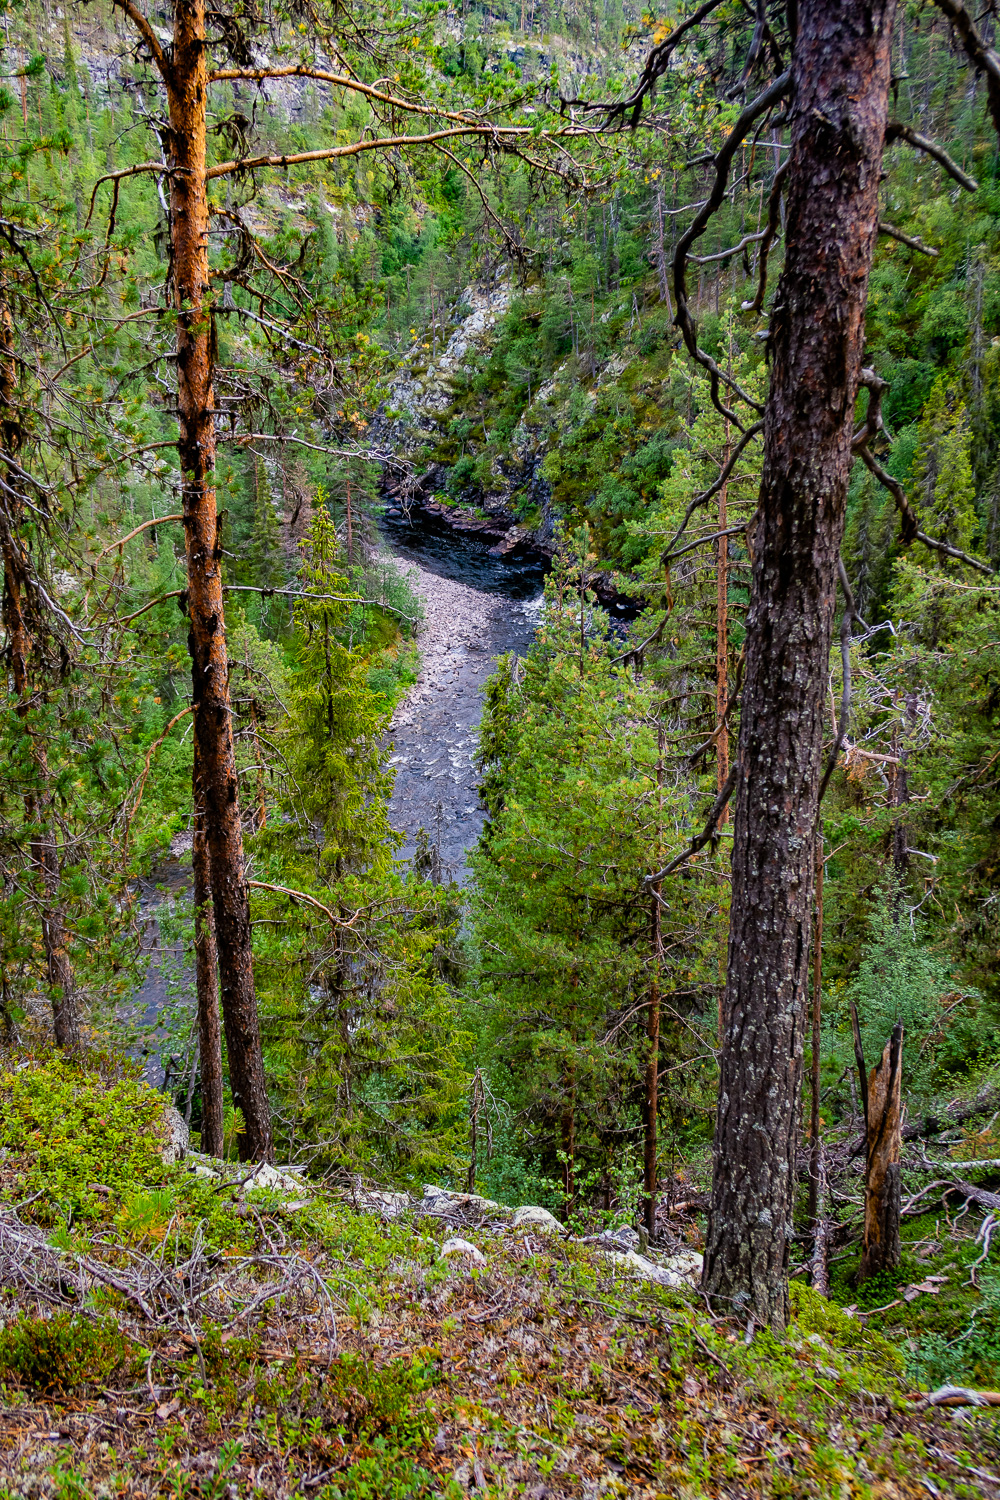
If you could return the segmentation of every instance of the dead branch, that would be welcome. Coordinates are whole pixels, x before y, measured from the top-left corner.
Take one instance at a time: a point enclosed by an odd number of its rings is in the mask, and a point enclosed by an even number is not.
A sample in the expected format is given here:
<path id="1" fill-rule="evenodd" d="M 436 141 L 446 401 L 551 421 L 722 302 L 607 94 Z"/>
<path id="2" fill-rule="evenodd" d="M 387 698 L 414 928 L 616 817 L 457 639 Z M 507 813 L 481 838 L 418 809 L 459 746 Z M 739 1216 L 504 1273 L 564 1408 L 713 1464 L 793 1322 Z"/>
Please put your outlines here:
<path id="1" fill-rule="evenodd" d="M 715 179 L 708 198 L 677 244 L 673 266 L 677 310 L 676 321 L 690 355 L 709 373 L 712 399 L 717 409 L 744 433 L 746 429 L 735 413 L 720 402 L 719 389 L 722 382 L 755 412 L 762 413 L 763 407 L 722 371 L 714 360 L 697 344 L 697 328 L 689 309 L 686 290 L 686 263 L 691 246 L 701 235 L 725 197 L 731 161 L 755 122 L 761 115 L 767 115 L 787 94 L 791 85 L 791 75 L 787 70 L 744 109 L 714 159 Z"/>
<path id="2" fill-rule="evenodd" d="M 917 238 L 908 235 L 887 221 L 880 219 L 878 223 L 878 233 L 893 239 L 913 250 L 929 257 L 937 258 L 939 254 L 938 250 L 925 244 Z"/>
<path id="3" fill-rule="evenodd" d="M 742 310 L 758 312 L 762 310 L 767 283 L 767 276 L 769 252 L 778 232 L 780 221 L 780 204 L 781 196 L 790 166 L 790 157 L 778 169 L 775 173 L 768 201 L 768 221 L 759 256 L 759 274 L 757 290 L 752 301 L 742 303 Z"/>
<path id="4" fill-rule="evenodd" d="M 181 522 L 185 519 L 182 513 L 178 513 L 154 518 L 144 522 L 135 528 L 131 532 L 109 544 L 91 562 L 92 569 L 96 569 L 96 565 L 107 555 L 118 548 L 123 546 L 129 541 L 144 531 L 158 525 L 174 522 Z"/>
<path id="5" fill-rule="evenodd" d="M 967 191 L 974 192 L 978 190 L 978 183 L 961 168 L 941 146 L 901 122 L 890 122 L 886 128 L 884 145 L 888 146 L 898 139 L 904 141 L 916 149 L 930 156 L 939 163 L 946 172 Z"/>
<path id="6" fill-rule="evenodd" d="M 952 23 L 961 41 L 966 54 L 976 71 L 986 76 L 988 103 L 995 127 L 1000 133 L 1000 59 L 995 51 L 985 43 L 964 5 L 958 0 L 934 0 L 938 7 Z"/>
<path id="7" fill-rule="evenodd" d="M 733 766 L 725 783 L 714 802 L 704 829 L 696 836 L 692 838 L 687 848 L 670 861 L 661 871 L 644 876 L 644 884 L 648 886 L 656 885 L 702 849 L 716 835 L 718 822 L 734 791 L 739 779 L 739 762 Z M 663 901 L 657 890 L 657 899 Z"/>
<path id="8" fill-rule="evenodd" d="M 842 559 L 838 559 L 838 576 L 844 600 L 840 629 L 840 640 L 843 680 L 841 705 L 836 736 L 820 787 L 819 798 L 821 802 L 836 765 L 837 759 L 846 739 L 849 722 L 851 697 L 851 675 L 850 648 L 852 623 L 856 618 L 863 625 L 857 614 L 852 591 Z"/>
<path id="9" fill-rule="evenodd" d="M 644 98 L 654 101 L 657 83 L 667 70 L 672 53 L 686 34 L 722 4 L 722 0 L 705 0 L 704 4 L 686 18 L 661 42 L 650 51 L 636 86 L 628 98 L 611 102 L 599 102 L 575 98 L 571 99 L 559 98 L 560 107 L 563 112 L 570 107 L 605 114 L 604 129 L 615 120 L 624 122 L 625 115 L 632 111 L 628 125 L 632 130 L 638 125 Z"/>

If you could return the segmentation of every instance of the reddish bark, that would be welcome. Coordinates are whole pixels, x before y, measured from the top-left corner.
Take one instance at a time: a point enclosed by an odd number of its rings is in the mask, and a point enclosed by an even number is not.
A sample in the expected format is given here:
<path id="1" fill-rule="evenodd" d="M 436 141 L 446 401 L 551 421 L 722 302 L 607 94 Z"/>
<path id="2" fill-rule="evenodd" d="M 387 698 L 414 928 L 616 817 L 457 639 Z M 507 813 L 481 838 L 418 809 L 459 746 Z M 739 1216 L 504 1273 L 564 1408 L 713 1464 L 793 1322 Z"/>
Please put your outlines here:
<path id="1" fill-rule="evenodd" d="M 886 121 L 894 0 L 799 0 L 792 66 L 791 138 L 785 264 L 771 319 L 771 383 L 765 415 L 765 454 L 754 555 L 752 602 L 747 623 L 746 670 L 738 751 L 740 774 L 735 807 L 731 914 L 725 1022 L 703 1287 L 714 1304 L 760 1325 L 781 1328 L 788 1315 L 787 1274 L 791 1234 L 813 884 L 814 844 L 838 558 L 844 523 L 853 421 L 860 376 L 868 279 L 878 220 L 878 190 Z"/>
<path id="2" fill-rule="evenodd" d="M 208 54 L 205 0 L 174 0 L 173 44 L 166 50 L 133 0 L 115 0 L 148 46 L 166 87 L 169 117 L 168 148 L 172 284 L 177 317 L 178 437 L 186 547 L 196 753 L 200 769 L 224 1028 L 233 1101 L 242 1113 L 244 1128 L 238 1139 L 242 1160 L 270 1160 L 273 1147 L 253 978 L 249 893 L 247 887 L 230 700 L 215 485 L 216 442 L 213 381 L 215 354 L 208 261 L 210 218 L 206 173 Z"/>

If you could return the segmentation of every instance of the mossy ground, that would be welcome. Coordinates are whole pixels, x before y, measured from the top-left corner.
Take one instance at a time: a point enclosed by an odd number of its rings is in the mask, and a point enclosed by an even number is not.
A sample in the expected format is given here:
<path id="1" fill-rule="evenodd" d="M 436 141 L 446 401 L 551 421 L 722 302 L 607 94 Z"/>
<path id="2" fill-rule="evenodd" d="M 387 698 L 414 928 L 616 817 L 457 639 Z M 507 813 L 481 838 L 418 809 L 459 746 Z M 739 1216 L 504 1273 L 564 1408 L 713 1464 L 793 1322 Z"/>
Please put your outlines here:
<path id="1" fill-rule="evenodd" d="M 189 1329 L 145 1324 L 114 1285 L 94 1286 L 83 1304 L 52 1321 L 46 1299 L 7 1289 L 3 1295 L 0 1495 L 85 1500 L 108 1496 L 386 1497 L 669 1497 L 732 1496 L 896 1497 L 990 1493 L 972 1470 L 1000 1472 L 1000 1445 L 990 1416 L 920 1412 L 900 1346 L 800 1285 L 793 1286 L 793 1318 L 785 1338 L 760 1333 L 747 1345 L 739 1327 L 710 1319 L 697 1299 L 616 1275 L 589 1244 L 510 1231 L 499 1217 L 465 1224 L 462 1230 L 487 1256 L 484 1269 L 439 1255 L 452 1226 L 428 1215 L 384 1221 L 319 1190 L 300 1208 L 277 1196 L 198 1178 L 182 1166 L 153 1168 L 147 1156 L 135 1182 L 117 1165 L 116 1124 L 147 1104 L 150 1139 L 156 1138 L 156 1112 L 142 1083 L 56 1064 L 35 1065 L 32 1084 L 6 1093 L 2 1128 L 19 1149 L 6 1158 L 2 1208 L 40 1225 L 64 1253 L 97 1256 L 111 1269 L 155 1261 L 168 1275 L 203 1240 L 218 1278 L 242 1257 L 257 1253 L 256 1283 L 232 1309 L 216 1296 Z M 59 1156 L 46 1146 L 33 1155 L 24 1109 L 48 1080 L 68 1093 L 75 1118 L 89 1121 Z M 76 1151 L 104 1191 L 76 1201 Z M 284 1276 L 293 1257 L 320 1281 Z M 335 1313 L 336 1335 L 322 1309 L 328 1292 Z M 69 1218 L 72 1200 L 87 1210 Z"/>

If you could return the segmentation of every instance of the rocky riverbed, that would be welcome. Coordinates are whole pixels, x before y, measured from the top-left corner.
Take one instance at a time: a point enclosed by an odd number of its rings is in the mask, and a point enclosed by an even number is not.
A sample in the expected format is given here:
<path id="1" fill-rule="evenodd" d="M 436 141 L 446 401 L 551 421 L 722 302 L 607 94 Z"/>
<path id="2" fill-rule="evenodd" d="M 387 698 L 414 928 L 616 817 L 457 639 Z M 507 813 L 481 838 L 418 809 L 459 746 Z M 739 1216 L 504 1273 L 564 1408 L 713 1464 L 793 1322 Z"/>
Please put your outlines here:
<path id="1" fill-rule="evenodd" d="M 421 827 L 439 851 L 442 878 L 465 882 L 465 853 L 476 841 L 484 823 L 473 762 L 483 705 L 484 685 L 498 656 L 509 650 L 525 651 L 533 635 L 540 602 L 540 583 L 529 584 L 533 597 L 517 599 L 500 592 L 487 592 L 431 569 L 427 561 L 397 553 L 397 558 L 423 602 L 425 618 L 418 637 L 422 660 L 419 678 L 395 712 L 390 731 L 393 743 L 390 761 L 397 775 L 389 813 L 393 826 L 406 835 L 403 857 L 413 856 Z M 449 571 L 459 571 L 463 561 L 452 553 Z M 526 591 L 518 580 L 514 592 Z"/>

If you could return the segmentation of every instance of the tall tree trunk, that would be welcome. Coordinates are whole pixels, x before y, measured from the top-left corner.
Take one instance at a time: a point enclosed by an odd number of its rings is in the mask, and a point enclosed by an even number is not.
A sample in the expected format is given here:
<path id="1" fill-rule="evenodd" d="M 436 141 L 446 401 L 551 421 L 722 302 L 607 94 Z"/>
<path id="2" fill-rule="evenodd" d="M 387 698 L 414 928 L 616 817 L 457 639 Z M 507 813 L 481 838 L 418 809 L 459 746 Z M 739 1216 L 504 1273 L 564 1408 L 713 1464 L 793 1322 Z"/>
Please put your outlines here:
<path id="1" fill-rule="evenodd" d="M 224 1147 L 223 1081 L 217 957 L 211 897 L 211 875 L 197 745 L 195 741 L 195 794 L 192 863 L 195 930 L 195 957 L 202 1113 L 201 1118 L 201 1150 L 209 1156 L 223 1157 Z"/>
<path id="2" fill-rule="evenodd" d="M 650 1239 L 654 1236 L 657 1200 L 658 1090 L 660 1035 L 660 962 L 662 951 L 662 942 L 660 908 L 660 888 L 657 884 L 652 890 L 651 939 L 653 962 L 653 971 L 647 1015 L 647 1055 L 645 1089 L 644 1178 L 644 1223 Z"/>
<path id="3" fill-rule="evenodd" d="M 645 1089 L 644 1180 L 644 1221 L 649 1238 L 654 1236 L 657 1205 L 658 1093 L 660 1040 L 662 961 L 663 952 L 660 892 L 661 886 L 658 882 L 652 887 L 651 932 L 652 977 L 647 1016 L 647 1055 Z M 664 727 L 661 721 L 658 732 L 658 757 L 656 770 L 658 794 L 658 838 L 656 856 L 658 865 L 662 857 L 662 791 L 664 764 L 663 757 L 665 738 Z"/>
<path id="4" fill-rule="evenodd" d="M 816 831 L 815 868 L 815 923 L 813 937 L 813 994 L 812 998 L 810 1152 L 809 1217 L 817 1237 L 820 1232 L 818 1221 L 820 1212 L 822 1151 L 820 1132 L 820 1060 L 822 977 L 824 848 L 824 836 L 821 825 Z"/>
<path id="5" fill-rule="evenodd" d="M 242 1113 L 244 1128 L 238 1139 L 241 1160 L 270 1160 L 273 1150 L 253 978 L 250 917 L 231 715 L 215 486 L 214 341 L 209 295 L 208 242 L 210 218 L 206 179 L 207 67 L 204 0 L 175 0 L 173 49 L 169 61 L 165 60 L 170 122 L 170 192 L 173 287 L 178 316 L 177 339 L 179 446 L 185 527 L 195 730 L 202 782 L 224 1024 L 233 1101 Z"/>
<path id="6" fill-rule="evenodd" d="M 0 293 L 0 440 L 5 461 L 6 483 L 0 493 L 0 548 L 3 564 L 2 618 L 19 718 L 26 725 L 32 708 L 28 666 L 32 642 L 25 606 L 28 593 L 28 563 L 21 534 L 23 519 L 20 472 L 21 430 L 15 409 L 16 369 L 14 358 L 12 317 L 5 298 Z M 35 830 L 30 842 L 31 866 L 41 891 L 40 922 L 56 1044 L 67 1049 L 76 1046 L 80 1039 L 80 1015 L 72 966 L 67 949 L 65 918 L 59 900 L 60 869 L 57 837 L 48 817 L 47 762 L 44 745 L 32 738 L 31 758 L 38 777 L 39 789 L 24 796 L 25 820 Z"/>
<path id="7" fill-rule="evenodd" d="M 813 880 L 813 852 L 838 558 L 844 523 L 854 413 L 860 375 L 868 278 L 876 233 L 895 0 L 799 0 L 792 66 L 791 160 L 787 210 L 786 259 L 771 318 L 771 383 L 765 418 L 765 456 L 754 548 L 753 597 L 747 624 L 746 673 L 738 753 L 741 772 L 735 808 L 727 995 L 703 1288 L 715 1304 L 759 1325 L 782 1328 L 788 1316 L 787 1270 L 791 1237 Z"/>

